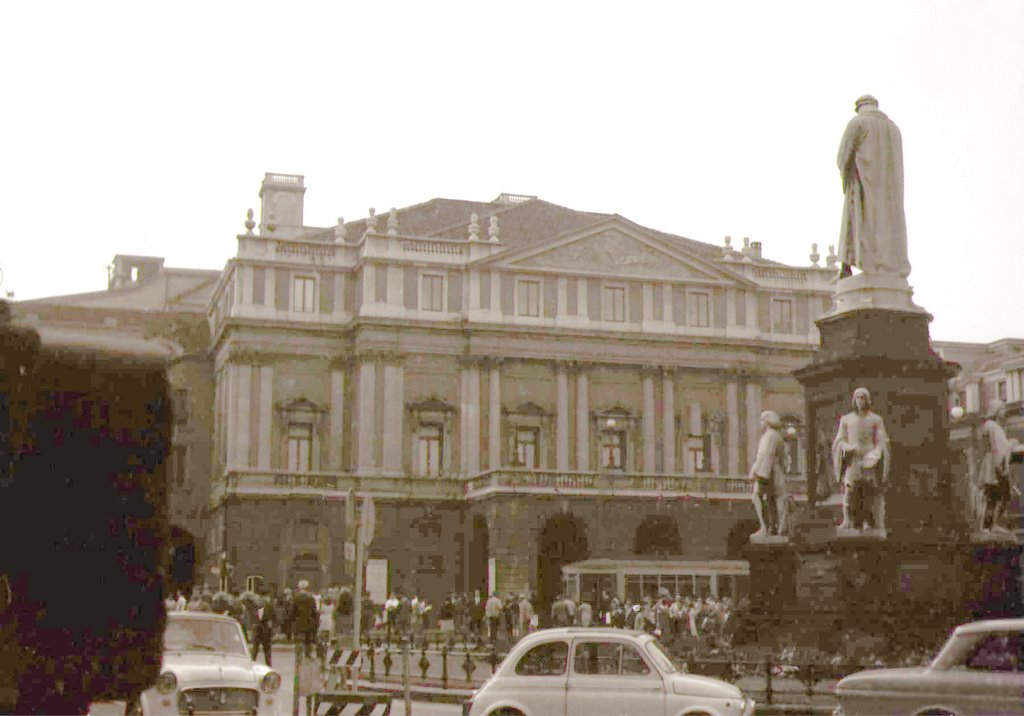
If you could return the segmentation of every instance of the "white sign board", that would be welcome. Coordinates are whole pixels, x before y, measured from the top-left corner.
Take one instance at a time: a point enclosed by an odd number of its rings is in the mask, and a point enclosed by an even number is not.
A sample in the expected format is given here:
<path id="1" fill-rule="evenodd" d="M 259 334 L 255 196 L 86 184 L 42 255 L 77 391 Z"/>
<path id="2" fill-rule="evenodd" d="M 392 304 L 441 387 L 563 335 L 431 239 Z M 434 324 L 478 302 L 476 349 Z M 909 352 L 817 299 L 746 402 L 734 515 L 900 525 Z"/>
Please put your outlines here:
<path id="1" fill-rule="evenodd" d="M 388 560 L 384 559 L 368 559 L 366 562 L 365 590 L 369 595 L 370 600 L 376 604 L 382 604 L 387 600 L 388 592 Z"/>
<path id="2" fill-rule="evenodd" d="M 488 578 L 487 595 L 497 592 L 496 558 L 492 557 L 488 559 Z"/>

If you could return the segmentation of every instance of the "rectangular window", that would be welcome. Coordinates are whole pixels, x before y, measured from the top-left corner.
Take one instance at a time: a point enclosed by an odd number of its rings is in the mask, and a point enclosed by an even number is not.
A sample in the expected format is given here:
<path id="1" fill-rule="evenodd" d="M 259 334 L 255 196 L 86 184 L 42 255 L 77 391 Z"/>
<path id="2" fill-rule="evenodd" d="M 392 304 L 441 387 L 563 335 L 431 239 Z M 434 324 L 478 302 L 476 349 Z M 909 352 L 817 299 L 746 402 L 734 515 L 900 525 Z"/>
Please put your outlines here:
<path id="1" fill-rule="evenodd" d="M 625 287 L 615 286 L 603 286 L 604 312 L 604 320 L 614 322 L 625 322 L 626 308 L 626 292 Z"/>
<path id="2" fill-rule="evenodd" d="M 791 334 L 794 332 L 793 309 L 793 303 L 791 299 L 772 299 L 772 332 L 782 334 Z"/>
<path id="3" fill-rule="evenodd" d="M 175 388 L 173 394 L 173 403 L 174 421 L 176 425 L 183 426 L 188 424 L 190 415 L 190 391 L 185 388 Z"/>
<path id="4" fill-rule="evenodd" d="M 178 487 L 183 486 L 187 480 L 187 460 L 188 450 L 187 446 L 179 445 L 173 445 L 170 457 L 170 471 L 172 484 Z"/>
<path id="5" fill-rule="evenodd" d="M 515 458 L 517 466 L 525 467 L 529 469 L 537 469 L 539 465 L 538 434 L 539 431 L 535 428 L 518 428 L 516 432 L 516 453 Z"/>
<path id="6" fill-rule="evenodd" d="M 997 386 L 996 393 L 997 399 L 1005 403 L 1007 400 L 1007 381 L 998 381 Z"/>
<path id="7" fill-rule="evenodd" d="M 289 472 L 307 472 L 311 470 L 312 462 L 312 425 L 307 423 L 291 423 L 288 428 L 287 451 L 287 468 Z"/>
<path id="8" fill-rule="evenodd" d="M 686 297 L 686 303 L 688 311 L 688 324 L 697 327 L 709 327 L 711 323 L 710 308 L 710 294 L 706 292 L 689 292 Z"/>
<path id="9" fill-rule="evenodd" d="M 440 312 L 444 310 L 444 279 L 443 275 L 429 274 L 422 275 L 422 297 L 421 304 L 422 310 Z"/>
<path id="10" fill-rule="evenodd" d="M 607 431 L 602 433 L 601 452 L 601 465 L 603 469 L 623 470 L 625 459 L 625 433 L 622 431 Z"/>
<path id="11" fill-rule="evenodd" d="M 517 282 L 517 315 L 536 317 L 540 317 L 540 282 L 531 280 L 521 280 Z"/>
<path id="12" fill-rule="evenodd" d="M 316 308 L 315 297 L 316 280 L 312 277 L 307 277 L 297 276 L 293 280 L 292 310 L 298 312 L 315 312 Z"/>
<path id="13" fill-rule="evenodd" d="M 434 477 L 439 476 L 441 471 L 442 449 L 442 436 L 441 427 L 428 425 L 421 428 L 419 434 L 419 455 L 422 476 Z"/>

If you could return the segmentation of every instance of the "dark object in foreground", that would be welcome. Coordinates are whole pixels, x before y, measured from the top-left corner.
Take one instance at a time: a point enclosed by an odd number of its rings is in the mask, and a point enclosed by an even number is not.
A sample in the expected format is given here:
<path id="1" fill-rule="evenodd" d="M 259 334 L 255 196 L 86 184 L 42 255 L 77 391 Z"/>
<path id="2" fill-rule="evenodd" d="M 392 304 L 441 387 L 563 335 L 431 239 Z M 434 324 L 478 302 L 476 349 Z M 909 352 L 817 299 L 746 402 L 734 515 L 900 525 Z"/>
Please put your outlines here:
<path id="1" fill-rule="evenodd" d="M 80 350 L 41 346 L 36 333 L 8 325 L 6 305 L 0 305 L 0 502 L 4 510 L 0 523 L 0 585 L 0 713 L 85 713 L 91 701 L 125 699 L 154 682 L 158 677 L 164 624 L 163 587 L 167 559 L 164 462 L 171 438 L 165 369 L 161 362 Z"/>

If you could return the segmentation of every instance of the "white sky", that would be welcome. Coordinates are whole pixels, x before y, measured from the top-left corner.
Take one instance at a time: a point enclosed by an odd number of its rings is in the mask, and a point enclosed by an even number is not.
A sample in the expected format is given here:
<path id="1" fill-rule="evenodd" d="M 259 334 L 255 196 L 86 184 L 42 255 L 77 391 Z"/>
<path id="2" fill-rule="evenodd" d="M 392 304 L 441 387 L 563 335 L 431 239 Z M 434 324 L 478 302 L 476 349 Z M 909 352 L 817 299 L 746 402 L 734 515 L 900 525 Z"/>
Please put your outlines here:
<path id="1" fill-rule="evenodd" d="M 903 131 L 906 207 L 915 300 L 933 314 L 932 337 L 941 340 L 988 341 L 1024 332 L 1024 1 L 840 2 L 437 2 L 258 3 L 12 2 L 0 4 L 0 188 L 5 218 L 0 245 L 1 288 L 19 299 L 105 289 L 107 265 L 116 253 L 162 255 L 170 267 L 220 268 L 234 252 L 247 207 L 259 211 L 257 191 L 266 170 L 306 175 L 305 224 L 322 226 L 440 197 L 487 201 L 504 192 L 531 194 L 572 208 L 620 214 L 643 225 L 720 245 L 725 234 L 762 241 L 767 258 L 804 265 L 815 241 L 823 258 L 838 236 L 842 198 L 835 153 L 857 96 L 870 92 Z"/>

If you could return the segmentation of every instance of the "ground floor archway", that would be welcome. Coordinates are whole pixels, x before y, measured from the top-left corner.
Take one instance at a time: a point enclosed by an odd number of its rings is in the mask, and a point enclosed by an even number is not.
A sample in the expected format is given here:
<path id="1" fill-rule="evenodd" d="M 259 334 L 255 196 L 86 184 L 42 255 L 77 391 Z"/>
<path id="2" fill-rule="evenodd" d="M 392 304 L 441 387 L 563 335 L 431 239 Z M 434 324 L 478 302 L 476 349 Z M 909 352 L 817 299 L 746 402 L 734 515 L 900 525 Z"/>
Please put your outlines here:
<path id="1" fill-rule="evenodd" d="M 589 552 L 585 529 L 585 525 L 582 520 L 567 512 L 554 515 L 548 518 L 541 528 L 538 536 L 537 557 L 537 602 L 541 609 L 541 620 L 548 616 L 550 605 L 556 596 L 563 592 L 562 567 L 567 564 L 588 558 Z"/>

